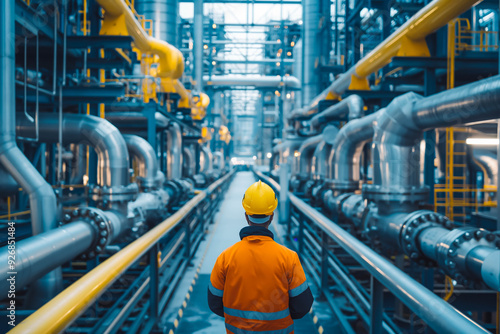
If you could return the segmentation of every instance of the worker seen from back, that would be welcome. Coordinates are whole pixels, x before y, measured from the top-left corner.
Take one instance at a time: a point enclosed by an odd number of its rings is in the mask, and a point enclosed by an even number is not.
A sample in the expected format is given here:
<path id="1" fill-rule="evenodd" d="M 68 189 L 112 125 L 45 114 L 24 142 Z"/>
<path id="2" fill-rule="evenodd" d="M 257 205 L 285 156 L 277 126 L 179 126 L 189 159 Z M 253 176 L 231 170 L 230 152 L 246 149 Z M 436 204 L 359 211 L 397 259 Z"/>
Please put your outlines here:
<path id="1" fill-rule="evenodd" d="M 274 235 L 268 228 L 272 221 L 278 202 L 275 194 L 271 187 L 259 181 L 250 186 L 245 192 L 242 203 L 245 211 L 245 216 L 249 226 L 243 228 L 240 232 L 241 240 L 220 254 L 212 271 L 208 291 L 208 301 L 210 309 L 216 314 L 225 318 L 226 333 L 240 334 L 257 333 L 289 334 L 294 333 L 292 320 L 301 318 L 309 312 L 313 302 L 313 297 L 297 253 L 274 241 Z"/>

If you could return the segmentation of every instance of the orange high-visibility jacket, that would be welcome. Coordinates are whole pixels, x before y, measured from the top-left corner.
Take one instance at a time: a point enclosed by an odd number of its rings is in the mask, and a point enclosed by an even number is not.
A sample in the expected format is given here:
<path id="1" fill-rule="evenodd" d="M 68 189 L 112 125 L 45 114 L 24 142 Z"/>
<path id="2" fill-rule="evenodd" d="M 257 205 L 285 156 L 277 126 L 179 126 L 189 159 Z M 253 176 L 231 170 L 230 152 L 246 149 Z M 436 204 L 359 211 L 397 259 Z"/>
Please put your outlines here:
<path id="1" fill-rule="evenodd" d="M 304 272 L 297 254 L 273 240 L 273 234 L 267 228 L 258 226 L 244 227 L 240 233 L 241 241 L 225 250 L 218 258 L 211 274 L 208 296 L 210 308 L 216 313 L 224 317 L 227 333 L 240 334 L 257 333 L 289 334 L 293 332 L 293 319 L 302 317 L 310 310 L 313 300 Z"/>

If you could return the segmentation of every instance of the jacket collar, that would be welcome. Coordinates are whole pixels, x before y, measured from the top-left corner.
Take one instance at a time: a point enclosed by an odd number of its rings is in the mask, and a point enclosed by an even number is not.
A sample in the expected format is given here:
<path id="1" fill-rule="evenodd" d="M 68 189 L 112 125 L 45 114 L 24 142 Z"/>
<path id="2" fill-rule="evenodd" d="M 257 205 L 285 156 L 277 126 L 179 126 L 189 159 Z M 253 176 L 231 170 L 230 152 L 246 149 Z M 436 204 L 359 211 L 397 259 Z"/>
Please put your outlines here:
<path id="1" fill-rule="evenodd" d="M 264 236 L 272 238 L 274 241 L 274 235 L 271 231 L 264 227 L 258 226 L 247 226 L 242 229 L 239 234 L 241 240 L 246 237 L 256 235 L 260 236 Z"/>

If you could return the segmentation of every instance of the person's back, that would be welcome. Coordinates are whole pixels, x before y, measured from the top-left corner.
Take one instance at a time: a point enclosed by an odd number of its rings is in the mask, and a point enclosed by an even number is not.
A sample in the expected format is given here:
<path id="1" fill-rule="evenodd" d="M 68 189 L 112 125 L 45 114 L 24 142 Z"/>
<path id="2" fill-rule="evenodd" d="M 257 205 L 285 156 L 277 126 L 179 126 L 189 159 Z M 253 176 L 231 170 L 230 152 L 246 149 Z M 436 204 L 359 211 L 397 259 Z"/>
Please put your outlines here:
<path id="1" fill-rule="evenodd" d="M 286 334 L 293 333 L 293 319 L 302 318 L 309 310 L 313 301 L 312 295 L 307 283 L 300 261 L 296 253 L 277 243 L 273 239 L 273 234 L 267 228 L 272 220 L 272 212 L 276 208 L 277 202 L 274 193 L 268 186 L 259 182 L 247 189 L 246 196 L 252 188 L 257 189 L 257 195 L 271 191 L 274 196 L 274 203 L 256 212 L 255 207 L 259 206 L 255 199 L 251 200 L 247 199 L 253 207 L 245 206 L 245 197 L 243 203 L 245 208 L 247 220 L 250 226 L 243 228 L 240 233 L 241 241 L 225 250 L 218 258 L 212 272 L 208 295 L 209 305 L 213 312 L 225 318 L 227 332 L 237 334 L 269 331 Z"/>

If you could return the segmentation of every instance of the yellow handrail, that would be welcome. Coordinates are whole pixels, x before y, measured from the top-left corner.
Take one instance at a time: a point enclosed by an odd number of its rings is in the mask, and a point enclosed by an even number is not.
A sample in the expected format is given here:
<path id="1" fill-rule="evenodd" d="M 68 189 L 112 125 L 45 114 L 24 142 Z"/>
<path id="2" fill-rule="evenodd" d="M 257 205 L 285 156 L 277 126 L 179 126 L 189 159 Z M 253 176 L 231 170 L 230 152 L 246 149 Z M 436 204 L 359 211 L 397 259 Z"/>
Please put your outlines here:
<path id="1" fill-rule="evenodd" d="M 176 79 L 181 77 L 184 70 L 184 59 L 182 54 L 177 48 L 166 42 L 150 36 L 143 28 L 141 23 L 139 22 L 129 6 L 122 0 L 96 0 L 105 11 L 105 20 L 100 34 L 110 34 L 112 35 L 128 33 L 134 40 L 134 44 L 142 52 L 156 54 L 159 58 L 159 67 L 157 73 L 159 77 L 168 77 Z M 127 32 L 116 31 L 116 27 L 119 27 L 123 19 L 125 24 Z"/>
<path id="2" fill-rule="evenodd" d="M 125 271 L 167 233 L 173 228 L 210 193 L 228 179 L 235 172 L 233 170 L 217 181 L 204 191 L 198 194 L 173 215 L 133 242 L 85 275 L 47 303 L 30 316 L 13 328 L 9 333 L 13 334 L 20 333 L 60 333 L 66 328 L 110 287 Z"/>

